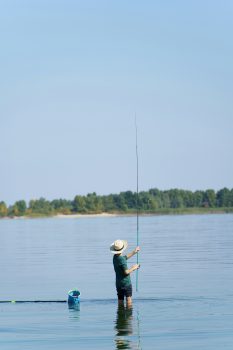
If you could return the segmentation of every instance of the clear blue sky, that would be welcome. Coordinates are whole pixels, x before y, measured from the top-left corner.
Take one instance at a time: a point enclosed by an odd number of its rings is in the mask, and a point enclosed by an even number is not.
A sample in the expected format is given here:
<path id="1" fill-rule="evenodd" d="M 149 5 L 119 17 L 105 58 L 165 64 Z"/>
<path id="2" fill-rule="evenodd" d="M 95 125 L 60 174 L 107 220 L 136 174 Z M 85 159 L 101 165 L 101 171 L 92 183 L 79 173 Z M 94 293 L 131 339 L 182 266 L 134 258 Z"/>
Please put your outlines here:
<path id="1" fill-rule="evenodd" d="M 139 153 L 139 189 L 144 190 L 156 187 L 160 189 L 180 188 L 193 190 L 212 188 L 217 190 L 225 186 L 232 188 L 233 172 L 233 119 L 232 110 L 233 76 L 233 21 L 233 1 L 167 0 L 163 1 L 59 0 L 0 0 L 0 38 L 1 42 L 0 65 L 0 130 L 1 149 L 0 168 L 0 199 L 11 205 L 15 200 L 44 197 L 48 199 L 62 198 L 73 199 L 76 194 L 86 194 L 94 191 L 100 194 L 116 193 L 127 190 L 136 190 L 136 167 L 134 115 L 137 114 Z"/>

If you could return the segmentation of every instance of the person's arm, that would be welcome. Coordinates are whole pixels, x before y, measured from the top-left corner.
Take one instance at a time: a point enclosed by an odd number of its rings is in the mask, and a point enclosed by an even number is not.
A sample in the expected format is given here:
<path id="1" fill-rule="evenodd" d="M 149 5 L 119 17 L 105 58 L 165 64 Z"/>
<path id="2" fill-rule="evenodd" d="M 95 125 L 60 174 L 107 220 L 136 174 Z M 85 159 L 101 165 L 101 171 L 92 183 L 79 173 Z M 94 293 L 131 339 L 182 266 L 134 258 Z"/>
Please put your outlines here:
<path id="1" fill-rule="evenodd" d="M 136 247 L 132 252 L 127 255 L 127 259 L 129 259 L 140 251 L 140 247 Z"/>
<path id="2" fill-rule="evenodd" d="M 140 268 L 140 264 L 137 264 L 133 265 L 130 269 L 124 270 L 125 274 L 128 275 L 132 273 L 134 271 Z"/>

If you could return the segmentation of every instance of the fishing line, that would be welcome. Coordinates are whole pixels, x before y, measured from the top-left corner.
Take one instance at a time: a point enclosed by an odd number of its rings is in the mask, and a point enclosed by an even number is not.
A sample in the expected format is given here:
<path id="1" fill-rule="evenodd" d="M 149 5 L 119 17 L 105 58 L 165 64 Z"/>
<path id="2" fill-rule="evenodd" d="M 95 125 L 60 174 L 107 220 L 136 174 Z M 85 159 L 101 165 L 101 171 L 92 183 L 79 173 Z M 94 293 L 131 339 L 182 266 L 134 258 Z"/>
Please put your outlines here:
<path id="1" fill-rule="evenodd" d="M 137 221 L 137 246 L 139 246 L 139 203 L 138 196 L 139 198 L 138 191 L 138 171 L 139 167 L 138 156 L 138 142 L 137 127 L 137 123 L 136 114 L 135 116 L 135 125 L 136 143 L 136 169 L 137 177 L 136 175 L 137 185 L 136 203 Z M 136 291 L 138 291 L 138 268 L 136 271 Z M 137 251 L 137 265 L 139 262 L 139 255 Z"/>
<path id="2" fill-rule="evenodd" d="M 67 303 L 67 300 L 0 300 L 0 303 L 14 303 L 12 304 L 17 303 Z"/>

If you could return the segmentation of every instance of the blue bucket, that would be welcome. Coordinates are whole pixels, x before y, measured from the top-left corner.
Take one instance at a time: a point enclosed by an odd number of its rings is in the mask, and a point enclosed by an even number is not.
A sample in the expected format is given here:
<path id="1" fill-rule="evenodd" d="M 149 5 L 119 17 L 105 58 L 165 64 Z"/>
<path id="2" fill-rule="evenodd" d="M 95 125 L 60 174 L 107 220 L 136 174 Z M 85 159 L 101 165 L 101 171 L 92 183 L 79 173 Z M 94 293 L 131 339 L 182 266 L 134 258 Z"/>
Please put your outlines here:
<path id="1" fill-rule="evenodd" d="M 74 305 L 78 305 L 80 302 L 80 297 L 79 299 L 80 293 L 77 289 L 72 289 L 74 290 L 70 290 L 68 293 L 68 304 L 72 306 Z"/>

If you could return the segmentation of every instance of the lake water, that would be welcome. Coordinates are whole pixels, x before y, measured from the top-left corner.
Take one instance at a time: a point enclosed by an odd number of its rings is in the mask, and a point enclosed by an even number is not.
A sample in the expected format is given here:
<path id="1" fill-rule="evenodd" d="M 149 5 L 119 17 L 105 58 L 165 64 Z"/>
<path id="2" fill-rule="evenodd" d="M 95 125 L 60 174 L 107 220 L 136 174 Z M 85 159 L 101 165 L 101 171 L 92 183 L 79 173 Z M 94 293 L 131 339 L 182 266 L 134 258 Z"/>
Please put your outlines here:
<path id="1" fill-rule="evenodd" d="M 109 246 L 117 238 L 127 239 L 129 243 L 129 251 L 136 246 L 136 217 L 57 218 L 18 220 L 0 220 L 0 275 L 1 279 L 0 300 L 43 300 L 67 299 L 67 291 L 75 287 L 81 291 L 81 302 L 79 310 L 69 309 L 66 303 L 28 303 L 24 304 L 0 303 L 0 348 L 4 350 L 23 349 L 157 349 L 169 350 L 233 349 L 233 214 L 223 215 L 164 216 L 140 217 L 140 242 L 141 252 L 139 258 L 141 265 L 139 272 L 139 291 L 135 291 L 135 274 L 132 275 L 133 291 L 133 310 L 118 309 L 114 281 L 114 274 Z M 127 262 L 129 267 L 136 262 L 136 256 Z"/>

